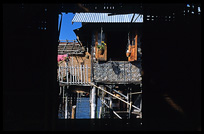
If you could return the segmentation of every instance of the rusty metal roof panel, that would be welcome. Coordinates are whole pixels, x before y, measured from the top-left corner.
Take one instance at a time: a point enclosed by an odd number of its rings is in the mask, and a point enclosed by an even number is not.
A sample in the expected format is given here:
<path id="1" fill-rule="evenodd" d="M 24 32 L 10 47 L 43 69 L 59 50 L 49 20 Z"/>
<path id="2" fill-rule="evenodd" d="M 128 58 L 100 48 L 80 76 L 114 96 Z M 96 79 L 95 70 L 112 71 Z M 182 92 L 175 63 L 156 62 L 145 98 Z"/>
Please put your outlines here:
<path id="1" fill-rule="evenodd" d="M 132 21 L 132 23 L 142 23 L 143 21 L 143 15 L 141 14 L 136 14 L 135 12 L 135 15 L 133 19 L 132 18 L 134 14 L 134 13 L 127 14 L 113 15 L 108 15 L 112 13 L 76 13 L 72 20 L 72 22 L 77 22 L 94 23 L 131 23 L 131 19 Z"/>

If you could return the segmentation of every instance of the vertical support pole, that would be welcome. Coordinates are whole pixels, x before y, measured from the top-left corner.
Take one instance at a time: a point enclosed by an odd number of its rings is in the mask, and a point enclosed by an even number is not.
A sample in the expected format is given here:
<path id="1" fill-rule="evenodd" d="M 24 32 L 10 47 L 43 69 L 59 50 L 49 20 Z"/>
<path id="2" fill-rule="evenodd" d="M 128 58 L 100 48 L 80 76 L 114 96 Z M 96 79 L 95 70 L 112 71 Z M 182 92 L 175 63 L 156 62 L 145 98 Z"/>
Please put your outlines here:
<path id="1" fill-rule="evenodd" d="M 59 96 L 61 96 L 62 90 L 61 85 L 60 88 Z"/>
<path id="2" fill-rule="evenodd" d="M 131 114 L 132 106 L 132 93 L 131 95 L 132 91 L 132 87 L 131 86 L 129 92 L 130 92 L 129 96 L 130 94 L 129 99 L 130 104 L 129 109 L 129 120 L 131 118 Z"/>
<path id="3" fill-rule="evenodd" d="M 63 83 L 63 79 L 64 75 L 63 77 L 64 70 L 64 67 L 62 67 L 62 81 Z"/>
<path id="4" fill-rule="evenodd" d="M 74 66 L 72 64 L 72 84 L 74 84 Z"/>
<path id="5" fill-rule="evenodd" d="M 81 78 L 81 85 L 82 83 L 82 65 L 80 65 Z"/>
<path id="6" fill-rule="evenodd" d="M 86 83 L 88 83 L 88 67 L 86 63 Z"/>
<path id="7" fill-rule="evenodd" d="M 65 113 L 65 106 L 64 93 L 64 89 L 65 87 L 63 85 L 63 94 L 62 98 L 63 102 L 62 103 L 64 107 L 64 109 L 63 109 Z M 64 117 L 65 119 L 65 115 L 64 113 Z"/>
<path id="8" fill-rule="evenodd" d="M 84 85 L 86 83 L 85 78 L 86 78 L 85 71 L 85 65 L 83 65 L 83 69 L 84 79 Z"/>
<path id="9" fill-rule="evenodd" d="M 60 81 L 60 70 L 61 72 L 60 67 L 59 65 L 58 75 L 59 83 Z"/>
<path id="10" fill-rule="evenodd" d="M 132 101 L 130 103 L 129 112 L 129 116 L 128 116 L 130 120 L 131 116 L 131 112 L 132 106 Z"/>
<path id="11" fill-rule="evenodd" d="M 66 62 L 66 73 L 67 85 L 68 83 L 68 62 Z"/>
<path id="12" fill-rule="evenodd" d="M 130 96 L 129 91 L 130 90 L 128 86 L 127 93 L 127 102 L 130 103 L 130 102 L 129 94 Z M 129 110 L 129 105 L 127 103 L 127 113 Z"/>
<path id="13" fill-rule="evenodd" d="M 96 115 L 95 112 L 96 114 L 96 89 L 94 86 L 91 90 L 91 111 L 90 109 L 91 113 L 91 119 L 95 119 Z"/>
<path id="14" fill-rule="evenodd" d="M 71 84 L 71 66 L 69 66 L 70 75 L 69 84 Z"/>
<path id="15" fill-rule="evenodd" d="M 112 103 L 112 97 L 113 96 L 109 95 L 110 100 L 109 103 L 110 113 L 110 117 L 113 118 Z M 112 93 L 112 86 L 110 89 L 110 93 Z"/>
<path id="16" fill-rule="evenodd" d="M 68 98 L 66 94 L 65 101 L 65 119 L 68 119 L 68 102 L 67 98 Z"/>
<path id="17" fill-rule="evenodd" d="M 123 73 L 124 71 L 123 75 L 124 79 L 125 82 L 125 60 L 124 62 L 124 68 Z"/>
<path id="18" fill-rule="evenodd" d="M 71 119 L 75 119 L 76 111 L 76 105 L 75 105 L 73 106 L 72 107 L 72 112 Z"/>
<path id="19" fill-rule="evenodd" d="M 140 108 L 140 115 L 139 115 L 141 119 L 142 117 L 142 99 L 141 97 Z"/>
<path id="20" fill-rule="evenodd" d="M 103 102 L 102 105 L 102 113 L 100 113 L 104 115 L 105 111 L 105 107 L 103 106 L 105 106 Z M 102 101 L 104 102 L 105 93 L 106 92 L 102 91 Z M 102 115 L 102 117 L 103 117 L 103 116 Z"/>
<path id="21" fill-rule="evenodd" d="M 75 77 L 74 82 L 76 85 L 76 64 L 74 67 L 74 79 Z"/>
<path id="22" fill-rule="evenodd" d="M 72 66 L 71 64 L 72 68 L 72 85 L 74 81 L 73 78 L 74 80 L 74 75 L 73 71 L 74 73 L 73 66 L 73 55 L 72 57 Z"/>
<path id="23" fill-rule="evenodd" d="M 101 105 L 99 112 L 99 119 L 101 119 L 102 111 L 102 107 Z"/>
<path id="24" fill-rule="evenodd" d="M 74 83 L 73 82 L 73 66 L 71 64 L 70 69 L 71 73 L 70 73 L 71 75 L 71 79 L 70 84 Z"/>
<path id="25" fill-rule="evenodd" d="M 63 101 L 63 106 L 64 104 L 64 85 L 63 87 L 63 91 L 62 89 L 63 95 L 62 97 Z"/>
<path id="26" fill-rule="evenodd" d="M 131 72 L 132 74 L 130 66 L 130 61 L 129 63 L 129 81 L 131 81 Z"/>
<path id="27" fill-rule="evenodd" d="M 127 93 L 127 102 L 129 102 L 129 93 Z M 129 111 L 129 105 L 127 103 L 127 111 Z"/>
<path id="28" fill-rule="evenodd" d="M 77 84 L 79 84 L 79 66 L 77 64 L 77 75 L 78 73 L 77 78 Z"/>

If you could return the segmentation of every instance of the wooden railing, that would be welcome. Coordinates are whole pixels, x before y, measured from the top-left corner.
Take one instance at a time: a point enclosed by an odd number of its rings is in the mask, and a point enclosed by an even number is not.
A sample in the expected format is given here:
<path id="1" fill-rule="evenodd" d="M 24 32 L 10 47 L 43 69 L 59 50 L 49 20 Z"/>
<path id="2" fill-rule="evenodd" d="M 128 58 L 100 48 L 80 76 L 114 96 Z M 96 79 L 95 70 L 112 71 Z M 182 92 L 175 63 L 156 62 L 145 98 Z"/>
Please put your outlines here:
<path id="1" fill-rule="evenodd" d="M 75 66 L 77 65 L 73 66 L 62 67 L 60 66 L 58 70 L 58 79 L 59 83 L 63 84 L 72 85 L 88 85 L 89 80 L 88 77 L 88 69 L 89 69 L 91 68 L 86 65 Z"/>

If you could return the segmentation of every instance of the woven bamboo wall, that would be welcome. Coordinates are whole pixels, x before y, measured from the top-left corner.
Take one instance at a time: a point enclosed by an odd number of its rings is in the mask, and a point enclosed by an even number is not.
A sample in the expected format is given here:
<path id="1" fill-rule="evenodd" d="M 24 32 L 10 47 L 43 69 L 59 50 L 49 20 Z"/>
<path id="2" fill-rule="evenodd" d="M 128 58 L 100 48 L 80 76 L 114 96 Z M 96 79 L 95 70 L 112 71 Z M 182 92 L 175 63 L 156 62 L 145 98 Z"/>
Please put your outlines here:
<path id="1" fill-rule="evenodd" d="M 118 61 L 112 62 L 114 61 L 109 61 L 109 62 L 98 64 L 100 63 L 95 63 L 94 66 L 94 80 L 98 82 L 108 82 L 115 83 L 113 82 L 119 83 L 123 83 L 132 82 L 132 83 L 141 81 L 142 80 L 141 73 L 141 63 L 139 62 L 135 62 L 131 63 L 127 61 Z"/>

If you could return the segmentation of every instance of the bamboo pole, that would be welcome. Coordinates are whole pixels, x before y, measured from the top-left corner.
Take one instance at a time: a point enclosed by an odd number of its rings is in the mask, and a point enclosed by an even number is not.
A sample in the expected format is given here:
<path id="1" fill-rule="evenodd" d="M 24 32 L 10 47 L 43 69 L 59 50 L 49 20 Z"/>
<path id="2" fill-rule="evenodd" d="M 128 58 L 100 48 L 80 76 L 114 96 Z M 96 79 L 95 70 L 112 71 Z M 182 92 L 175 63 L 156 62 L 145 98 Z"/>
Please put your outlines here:
<path id="1" fill-rule="evenodd" d="M 62 81 L 63 83 L 63 78 L 64 68 L 62 66 Z"/>
<path id="2" fill-rule="evenodd" d="M 74 82 L 76 85 L 76 64 L 74 67 Z"/>
<path id="3" fill-rule="evenodd" d="M 91 90 L 91 111 L 90 109 L 91 115 L 91 119 L 95 119 L 96 115 L 95 113 L 96 109 L 96 89 L 94 86 Z"/>
<path id="4" fill-rule="evenodd" d="M 86 83 L 85 78 L 85 65 L 83 65 L 83 69 L 84 79 L 84 85 Z"/>
<path id="5" fill-rule="evenodd" d="M 118 94 L 122 96 L 127 100 L 127 96 L 126 96 L 123 94 L 114 89 L 112 90 L 114 91 Z"/>
<path id="6" fill-rule="evenodd" d="M 129 100 L 129 94 L 128 92 L 127 94 L 127 102 L 131 102 Z M 127 112 L 129 109 L 129 105 L 127 105 Z M 128 87 L 128 91 L 129 93 L 129 88 Z"/>
<path id="7" fill-rule="evenodd" d="M 122 119 L 122 117 L 121 117 L 113 110 L 112 110 L 113 109 L 109 107 L 105 102 L 100 99 L 103 104 L 110 109 L 111 109 L 116 116 L 120 119 Z"/>
<path id="8" fill-rule="evenodd" d="M 112 112 L 113 114 L 112 106 L 112 97 L 113 96 L 109 95 L 110 100 L 109 101 L 109 108 L 111 109 L 110 113 L 111 119 L 113 116 Z M 110 89 L 110 94 L 112 91 L 112 86 Z"/>
<path id="9" fill-rule="evenodd" d="M 99 114 L 99 119 L 101 119 L 102 109 L 102 107 L 100 107 Z"/>
<path id="10" fill-rule="evenodd" d="M 77 74 L 76 77 L 77 80 L 76 83 L 79 84 L 79 72 L 78 65 L 76 65 Z"/>
<path id="11" fill-rule="evenodd" d="M 67 102 L 68 104 L 67 95 L 65 98 L 65 119 L 69 118 L 68 117 L 68 106 Z"/>
<path id="12" fill-rule="evenodd" d="M 67 85 L 68 83 L 68 63 L 66 63 L 66 73 Z"/>
<path id="13" fill-rule="evenodd" d="M 82 80 L 82 65 L 80 65 L 81 78 L 81 85 L 83 81 Z"/>
<path id="14" fill-rule="evenodd" d="M 131 114 L 132 106 L 132 101 L 130 102 L 129 113 L 129 120 L 131 118 Z"/>
<path id="15" fill-rule="evenodd" d="M 74 75 L 73 70 L 73 55 L 72 57 L 72 65 L 71 63 L 72 69 L 72 85 L 73 83 L 73 78 L 74 80 L 73 75 Z"/>
<path id="16" fill-rule="evenodd" d="M 86 83 L 88 83 L 88 67 L 86 63 Z"/>
<path id="17" fill-rule="evenodd" d="M 132 93 L 128 93 L 132 95 L 133 94 L 141 94 L 143 92 L 136 92 Z"/>
<path id="18" fill-rule="evenodd" d="M 60 65 L 58 71 L 58 77 L 60 83 Z"/>
<path id="19" fill-rule="evenodd" d="M 69 84 L 71 84 L 71 66 L 69 66 L 70 75 Z"/>
<path id="20" fill-rule="evenodd" d="M 94 84 L 90 82 L 89 83 L 90 85 L 100 89 L 105 92 L 120 100 L 125 103 L 129 105 L 131 104 L 122 99 L 109 92 L 105 90 L 100 87 L 99 87 Z M 131 106 L 135 108 L 138 110 L 141 110 L 139 108 L 133 105 Z"/>

